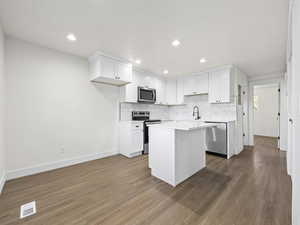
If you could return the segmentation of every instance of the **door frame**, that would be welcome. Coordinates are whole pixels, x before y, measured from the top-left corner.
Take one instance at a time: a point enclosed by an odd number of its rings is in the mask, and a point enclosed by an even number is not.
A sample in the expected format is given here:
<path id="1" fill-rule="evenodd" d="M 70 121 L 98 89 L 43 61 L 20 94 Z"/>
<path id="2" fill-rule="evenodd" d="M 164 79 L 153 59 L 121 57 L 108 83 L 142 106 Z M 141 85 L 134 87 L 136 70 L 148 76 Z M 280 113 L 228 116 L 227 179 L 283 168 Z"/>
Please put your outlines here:
<path id="1" fill-rule="evenodd" d="M 281 82 L 284 77 L 284 73 L 280 73 L 274 75 L 274 74 L 267 76 L 263 77 L 260 79 L 253 79 L 249 81 L 248 100 L 249 108 L 248 106 L 249 114 L 249 118 L 248 116 L 249 121 L 248 126 L 248 132 L 249 136 L 248 137 L 249 145 L 252 146 L 254 145 L 254 113 L 253 104 L 254 90 L 254 86 L 261 85 L 266 85 L 272 83 L 278 83 L 279 88 L 281 86 Z"/>

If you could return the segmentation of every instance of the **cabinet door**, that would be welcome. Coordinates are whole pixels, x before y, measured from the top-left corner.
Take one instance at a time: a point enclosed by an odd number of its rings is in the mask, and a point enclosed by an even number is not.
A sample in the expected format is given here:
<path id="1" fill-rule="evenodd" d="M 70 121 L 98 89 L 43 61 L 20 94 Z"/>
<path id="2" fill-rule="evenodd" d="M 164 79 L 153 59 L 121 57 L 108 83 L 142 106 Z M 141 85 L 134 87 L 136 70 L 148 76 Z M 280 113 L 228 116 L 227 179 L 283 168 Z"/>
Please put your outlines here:
<path id="1" fill-rule="evenodd" d="M 155 76 L 154 80 L 155 78 L 155 84 L 154 88 L 156 89 L 156 103 L 159 104 L 165 104 L 165 80 L 162 78 L 156 78 Z"/>
<path id="2" fill-rule="evenodd" d="M 139 82 L 138 80 L 138 86 L 140 86 L 150 88 L 155 88 L 156 82 L 155 76 L 154 78 L 151 74 L 140 72 L 138 72 L 139 80 L 138 78 Z"/>
<path id="3" fill-rule="evenodd" d="M 204 74 L 197 75 L 194 77 L 194 81 L 195 89 L 194 91 L 198 94 L 207 94 L 208 92 L 208 82 L 209 78 L 208 77 L 208 73 L 202 73 Z"/>
<path id="4" fill-rule="evenodd" d="M 126 63 L 118 62 L 114 65 L 116 65 L 116 74 L 115 74 L 118 80 L 119 79 L 123 81 L 130 82 L 132 81 L 132 64 Z"/>
<path id="5" fill-rule="evenodd" d="M 101 57 L 100 63 L 101 65 L 101 72 L 100 76 L 108 78 L 115 79 L 115 62 L 114 60 L 107 57 Z"/>
<path id="6" fill-rule="evenodd" d="M 169 79 L 168 81 L 167 79 L 166 86 L 166 103 L 170 105 L 173 105 L 177 104 L 177 81 L 174 79 Z"/>
<path id="7" fill-rule="evenodd" d="M 219 101 L 222 103 L 226 103 L 230 102 L 230 83 L 230 70 L 227 70 L 223 71 L 218 74 L 219 82 L 218 88 L 219 87 L 218 91 Z"/>
<path id="8" fill-rule="evenodd" d="M 177 104 L 183 104 L 184 102 L 184 82 L 182 78 L 178 78 L 180 79 L 177 79 Z"/>
<path id="9" fill-rule="evenodd" d="M 192 95 L 203 94 L 207 94 L 208 92 L 208 73 L 202 73 L 198 75 L 193 75 L 188 77 L 184 79 L 184 95 Z"/>
<path id="10" fill-rule="evenodd" d="M 143 151 L 143 131 L 141 130 L 132 130 L 132 150 L 133 154 L 134 152 Z"/>
<path id="11" fill-rule="evenodd" d="M 225 69 L 227 70 L 222 70 L 211 72 L 209 75 L 209 102 L 212 103 L 229 103 L 231 100 L 231 85 L 230 78 L 231 80 L 230 73 L 230 69 Z"/>
<path id="12" fill-rule="evenodd" d="M 185 78 L 184 79 L 184 86 L 183 84 L 184 88 L 184 95 L 195 95 L 196 93 L 195 86 L 196 88 L 194 76 L 190 76 Z"/>

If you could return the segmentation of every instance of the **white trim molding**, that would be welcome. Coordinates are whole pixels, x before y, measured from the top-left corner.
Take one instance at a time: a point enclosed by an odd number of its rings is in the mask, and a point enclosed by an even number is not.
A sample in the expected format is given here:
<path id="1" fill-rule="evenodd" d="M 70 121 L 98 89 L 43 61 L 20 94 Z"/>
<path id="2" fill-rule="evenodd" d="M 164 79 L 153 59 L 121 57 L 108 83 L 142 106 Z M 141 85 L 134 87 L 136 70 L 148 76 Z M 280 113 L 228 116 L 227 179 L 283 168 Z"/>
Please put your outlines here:
<path id="1" fill-rule="evenodd" d="M 249 125 L 248 129 L 249 137 L 249 145 L 252 146 L 254 145 L 254 127 L 253 123 L 254 119 L 253 102 L 254 90 L 254 86 L 258 86 L 274 84 L 278 85 L 281 89 L 282 81 L 284 78 L 284 73 L 280 73 L 278 74 L 273 76 L 271 75 L 265 76 L 265 78 L 263 79 L 259 79 L 255 80 L 253 79 L 249 81 L 249 93 L 248 97 L 249 109 Z"/>
<path id="2" fill-rule="evenodd" d="M 6 177 L 5 172 L 2 176 L 1 178 L 0 176 L 0 194 L 1 194 L 4 187 L 6 181 Z"/>
<path id="3" fill-rule="evenodd" d="M 112 151 L 110 152 L 106 152 L 80 157 L 70 159 L 62 160 L 50 163 L 42 164 L 32 167 L 24 168 L 16 170 L 8 171 L 6 175 L 6 180 L 10 180 L 22 177 L 36 174 L 61 168 L 70 166 L 90 161 L 107 157 L 119 154 L 119 152 L 117 151 Z"/>

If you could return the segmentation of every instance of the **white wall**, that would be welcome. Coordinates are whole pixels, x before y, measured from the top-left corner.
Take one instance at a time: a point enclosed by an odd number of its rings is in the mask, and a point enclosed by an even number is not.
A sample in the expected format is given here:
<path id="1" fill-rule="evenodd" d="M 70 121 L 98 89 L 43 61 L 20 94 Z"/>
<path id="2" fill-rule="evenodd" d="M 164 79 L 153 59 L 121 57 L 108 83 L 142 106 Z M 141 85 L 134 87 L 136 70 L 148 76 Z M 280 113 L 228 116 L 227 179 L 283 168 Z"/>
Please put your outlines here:
<path id="1" fill-rule="evenodd" d="M 278 118 L 279 106 L 279 99 L 278 88 L 279 88 L 278 84 L 274 85 L 254 86 L 254 97 L 258 97 L 258 108 L 254 108 L 254 135 L 257 135 L 273 137 L 278 137 L 279 133 L 279 122 Z"/>
<path id="2" fill-rule="evenodd" d="M 4 36 L 1 25 L 0 23 L 0 194 L 3 187 L 5 180 L 5 158 L 4 160 L 5 154 L 5 150 L 4 135 L 5 123 L 4 125 L 5 119 L 5 107 L 4 109 L 5 101 L 5 87 L 4 66 Z"/>
<path id="3" fill-rule="evenodd" d="M 88 159 L 114 154 L 118 151 L 117 137 L 118 106 L 119 92 L 118 88 L 105 85 L 99 85 L 89 82 L 88 67 L 88 60 L 38 46 L 9 37 L 6 42 L 6 67 L 8 87 L 7 91 L 8 113 L 7 145 L 8 149 L 7 162 L 8 178 L 12 178 L 25 175 Z"/>

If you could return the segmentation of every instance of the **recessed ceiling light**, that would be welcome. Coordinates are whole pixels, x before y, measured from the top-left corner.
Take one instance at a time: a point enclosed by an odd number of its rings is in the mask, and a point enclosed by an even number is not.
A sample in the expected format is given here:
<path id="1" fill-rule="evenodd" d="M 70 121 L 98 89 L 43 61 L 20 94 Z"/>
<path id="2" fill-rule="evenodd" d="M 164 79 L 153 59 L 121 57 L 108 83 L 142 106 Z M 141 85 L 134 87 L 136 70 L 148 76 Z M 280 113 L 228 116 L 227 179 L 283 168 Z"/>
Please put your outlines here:
<path id="1" fill-rule="evenodd" d="M 73 33 L 69 33 L 66 37 L 69 41 L 74 42 L 78 39 L 76 37 Z"/>
<path id="2" fill-rule="evenodd" d="M 201 58 L 200 61 L 200 63 L 205 63 L 207 60 L 205 58 Z"/>
<path id="3" fill-rule="evenodd" d="M 141 60 L 140 59 L 136 59 L 135 62 L 137 64 L 141 64 Z"/>
<path id="4" fill-rule="evenodd" d="M 168 74 L 170 72 L 168 70 L 164 70 L 163 72 L 164 74 Z"/>
<path id="5" fill-rule="evenodd" d="M 178 40 L 174 40 L 172 43 L 173 46 L 176 47 L 180 45 L 180 41 Z"/>

